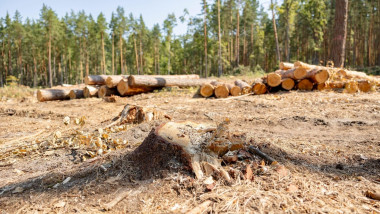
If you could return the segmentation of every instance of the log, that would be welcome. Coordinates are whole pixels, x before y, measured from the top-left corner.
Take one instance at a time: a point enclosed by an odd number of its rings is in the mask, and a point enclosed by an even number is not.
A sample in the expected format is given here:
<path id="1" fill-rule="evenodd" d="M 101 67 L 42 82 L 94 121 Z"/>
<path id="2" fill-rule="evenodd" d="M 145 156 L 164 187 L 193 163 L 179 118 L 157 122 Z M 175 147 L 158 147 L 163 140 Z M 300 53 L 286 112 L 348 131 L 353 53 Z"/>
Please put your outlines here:
<path id="1" fill-rule="evenodd" d="M 129 76 L 119 75 L 117 76 L 108 76 L 106 80 L 106 86 L 110 88 L 114 88 L 117 87 L 118 83 L 123 79 L 127 79 L 128 77 Z"/>
<path id="2" fill-rule="evenodd" d="M 348 81 L 350 82 L 346 82 L 344 86 L 344 92 L 347 93 L 352 93 L 350 94 L 358 92 L 359 89 L 358 84 L 356 81 Z"/>
<path id="3" fill-rule="evenodd" d="M 345 84 L 345 82 L 339 81 L 335 81 L 333 82 L 328 82 L 322 83 L 317 85 L 317 89 L 321 91 L 322 90 L 330 90 L 334 89 L 332 90 L 340 89 L 344 88 Z"/>
<path id="4" fill-rule="evenodd" d="M 247 83 L 241 80 L 236 80 L 235 83 L 236 86 L 240 87 L 241 91 L 241 94 L 246 94 L 251 93 L 252 87 Z"/>
<path id="5" fill-rule="evenodd" d="M 212 81 L 214 80 L 208 79 L 181 79 L 169 77 L 169 78 L 165 77 L 143 76 L 138 76 L 132 75 L 128 77 L 128 85 L 131 87 L 136 87 L 134 88 L 143 87 L 149 87 L 158 88 L 170 86 L 186 87 L 201 86 L 205 83 L 207 83 Z"/>
<path id="6" fill-rule="evenodd" d="M 115 95 L 119 94 L 118 93 L 116 88 L 109 88 L 105 85 L 103 85 L 103 87 L 102 85 L 98 91 L 98 96 L 99 98 L 103 98 L 107 96 Z"/>
<path id="7" fill-rule="evenodd" d="M 129 96 L 144 93 L 150 92 L 154 91 L 155 88 L 151 87 L 132 87 L 128 84 L 128 80 L 127 79 L 123 79 L 118 83 L 117 88 L 118 93 L 119 91 L 120 96 Z"/>
<path id="8" fill-rule="evenodd" d="M 137 76 L 154 77 L 170 78 L 175 79 L 199 79 L 199 75 L 139 75 Z M 128 79 L 128 76 L 120 75 L 116 76 L 109 76 L 106 80 L 106 84 L 109 88 L 113 88 L 118 86 L 116 85 L 123 79 Z"/>
<path id="9" fill-rule="evenodd" d="M 98 91 L 100 87 L 101 86 L 86 86 L 83 90 L 84 99 L 85 98 L 98 97 Z"/>
<path id="10" fill-rule="evenodd" d="M 252 86 L 252 90 L 255 95 L 265 94 L 267 91 L 267 87 L 264 82 L 263 79 L 259 78 L 261 79 L 256 79 Z"/>
<path id="11" fill-rule="evenodd" d="M 214 87 L 215 87 L 212 82 L 208 83 L 205 83 L 201 86 L 200 91 L 201 96 L 205 97 L 206 98 L 212 96 L 214 93 Z"/>
<path id="12" fill-rule="evenodd" d="M 240 92 L 242 91 L 240 87 L 235 85 L 233 85 L 230 90 L 231 97 L 232 96 L 239 96 L 243 93 Z"/>
<path id="13" fill-rule="evenodd" d="M 284 71 L 286 70 L 282 70 L 277 73 L 280 74 L 282 78 L 283 79 L 287 78 L 291 78 L 295 80 L 299 80 L 304 79 L 307 75 L 307 69 L 305 68 L 299 67 L 301 68 L 295 68 Z"/>
<path id="14" fill-rule="evenodd" d="M 294 80 L 290 78 L 285 78 L 287 79 L 283 79 L 281 83 L 281 87 L 286 90 L 290 90 L 294 88 L 295 84 L 295 81 Z"/>
<path id="15" fill-rule="evenodd" d="M 113 77 L 117 77 L 119 75 L 89 75 L 85 77 L 85 84 L 88 85 L 105 85 L 106 83 L 106 79 L 111 76 Z"/>
<path id="16" fill-rule="evenodd" d="M 136 150 L 131 153 L 130 160 L 135 166 L 139 168 L 138 172 L 140 179 L 147 179 L 152 178 L 158 174 L 162 170 L 181 170 L 185 169 L 193 172 L 198 180 L 212 175 L 218 175 L 227 181 L 231 180 L 229 174 L 225 171 L 221 165 L 221 160 L 217 154 L 208 149 L 211 142 L 221 141 L 217 136 L 218 128 L 209 124 L 200 124 L 189 121 L 184 122 L 169 122 L 161 124 L 157 128 L 152 130 L 148 136 Z M 173 168 L 173 162 L 177 167 Z"/>
<path id="17" fill-rule="evenodd" d="M 66 100 L 70 99 L 69 93 L 70 95 L 70 90 L 66 89 L 46 89 L 44 90 L 38 90 L 37 93 L 37 97 L 38 101 L 42 102 L 47 101 L 62 100 Z"/>
<path id="18" fill-rule="evenodd" d="M 281 83 L 281 79 L 282 79 L 281 75 L 278 75 L 280 74 L 273 72 L 275 73 L 269 73 L 267 76 L 266 80 L 267 84 L 271 87 L 276 87 L 280 85 Z"/>
<path id="19" fill-rule="evenodd" d="M 281 69 L 279 70 L 288 70 L 294 68 L 294 64 L 286 62 L 280 62 L 279 68 Z"/>
<path id="20" fill-rule="evenodd" d="M 372 87 L 370 81 L 366 80 L 359 80 L 357 81 L 358 85 L 358 89 L 362 92 L 368 92 L 370 91 Z"/>
<path id="21" fill-rule="evenodd" d="M 82 89 L 71 89 L 69 95 L 70 99 L 79 99 L 84 98 L 84 90 Z"/>
<path id="22" fill-rule="evenodd" d="M 312 65 L 305 63 L 304 63 L 300 61 L 296 61 L 294 64 L 294 67 L 297 68 L 303 68 L 309 70 L 314 68 L 315 66 L 316 65 Z"/>
<path id="23" fill-rule="evenodd" d="M 299 81 L 297 85 L 297 89 L 300 90 L 304 90 L 311 91 L 313 88 L 313 83 L 308 79 L 304 79 L 300 81 Z"/>
<path id="24" fill-rule="evenodd" d="M 214 87 L 215 85 L 214 91 L 215 97 L 218 98 L 227 98 L 229 96 L 229 92 L 230 93 L 227 85 L 223 83 L 219 82 L 214 82 Z"/>
<path id="25" fill-rule="evenodd" d="M 307 74 L 306 78 L 308 78 L 312 80 L 313 82 L 318 84 L 326 82 L 329 79 L 330 75 L 328 70 L 324 68 L 320 67 L 315 67 L 317 68 L 312 69 L 307 72 Z"/>

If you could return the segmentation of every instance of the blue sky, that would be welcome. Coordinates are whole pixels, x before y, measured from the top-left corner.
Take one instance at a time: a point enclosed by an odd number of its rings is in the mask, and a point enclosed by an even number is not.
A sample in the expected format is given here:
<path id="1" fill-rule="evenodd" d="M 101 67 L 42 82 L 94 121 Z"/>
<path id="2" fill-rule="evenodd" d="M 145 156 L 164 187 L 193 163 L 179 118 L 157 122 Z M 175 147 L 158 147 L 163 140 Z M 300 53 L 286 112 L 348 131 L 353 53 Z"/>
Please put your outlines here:
<path id="1" fill-rule="evenodd" d="M 132 12 L 137 18 L 142 13 L 146 25 L 150 28 L 156 23 L 162 24 L 168 14 L 174 12 L 177 18 L 182 15 L 185 8 L 188 9 L 190 15 L 193 16 L 201 14 L 201 0 L 138 0 L 140 1 L 132 0 L 0 0 L 0 17 L 4 17 L 8 11 L 12 18 L 16 10 L 19 11 L 24 19 L 28 17 L 34 19 L 38 19 L 43 4 L 45 4 L 53 9 L 58 15 L 60 17 L 64 16 L 66 12 L 84 10 L 87 14 L 91 13 L 95 17 L 101 12 L 103 12 L 109 22 L 112 12 L 116 11 L 116 7 L 120 6 L 124 8 L 127 15 Z M 178 19 L 178 26 L 174 29 L 174 33 L 178 35 L 186 33 L 186 24 L 181 24 Z M 264 0 L 259 2 L 261 2 L 265 5 L 270 0 Z"/>

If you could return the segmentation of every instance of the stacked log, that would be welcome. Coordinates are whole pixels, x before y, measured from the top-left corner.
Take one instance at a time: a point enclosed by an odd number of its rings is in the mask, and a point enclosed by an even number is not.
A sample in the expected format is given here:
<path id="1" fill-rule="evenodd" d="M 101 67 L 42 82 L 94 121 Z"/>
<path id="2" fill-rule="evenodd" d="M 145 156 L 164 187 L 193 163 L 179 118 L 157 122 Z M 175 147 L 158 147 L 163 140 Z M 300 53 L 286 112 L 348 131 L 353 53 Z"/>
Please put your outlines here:
<path id="1" fill-rule="evenodd" d="M 241 92 L 241 94 L 246 94 L 251 93 L 252 87 L 247 83 L 241 80 L 236 80 L 235 82 L 235 86 L 239 87 Z"/>
<path id="2" fill-rule="evenodd" d="M 66 100 L 70 99 L 70 90 L 68 89 L 47 89 L 43 90 L 38 90 L 37 93 L 37 97 L 38 101 L 42 102 L 47 101 L 62 100 Z"/>
<path id="3" fill-rule="evenodd" d="M 69 95 L 70 99 L 79 99 L 84 98 L 84 90 L 82 89 L 73 89 L 72 91 L 71 89 Z"/>
<path id="4" fill-rule="evenodd" d="M 98 86 L 86 86 L 83 90 L 84 99 L 85 98 L 98 97 L 98 91 L 100 87 Z"/>

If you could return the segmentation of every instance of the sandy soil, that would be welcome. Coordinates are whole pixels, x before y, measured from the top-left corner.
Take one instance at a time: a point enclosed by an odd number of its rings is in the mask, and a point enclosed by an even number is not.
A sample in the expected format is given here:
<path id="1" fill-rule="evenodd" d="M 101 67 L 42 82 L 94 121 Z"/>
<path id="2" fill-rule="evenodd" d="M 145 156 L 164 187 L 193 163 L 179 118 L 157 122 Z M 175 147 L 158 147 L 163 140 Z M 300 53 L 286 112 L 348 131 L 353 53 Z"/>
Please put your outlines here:
<path id="1" fill-rule="evenodd" d="M 127 196 L 112 208 L 111 213 L 184 213 L 208 200 L 212 202 L 207 212 L 218 213 L 380 213 L 380 202 L 365 197 L 365 191 L 380 193 L 380 92 L 353 95 L 331 92 L 294 92 L 242 97 L 225 100 L 194 98 L 194 91 L 184 90 L 153 93 L 118 99 L 117 103 L 108 103 L 96 98 L 89 99 L 38 103 L 34 97 L 20 100 L 6 99 L 0 102 L 0 213 L 105 213 L 104 206 L 121 193 L 126 192 Z M 133 167 L 126 158 L 161 121 L 150 122 L 110 131 L 109 138 L 115 142 L 123 142 L 109 153 L 92 157 L 86 153 L 86 147 L 67 146 L 67 139 L 81 139 L 85 136 L 101 134 L 97 129 L 106 127 L 120 112 L 126 104 L 131 104 L 158 108 L 172 117 L 174 121 L 189 120 L 218 124 L 226 117 L 231 119 L 230 130 L 247 133 L 247 144 L 253 144 L 285 166 L 288 171 L 280 172 L 270 165 L 267 171 L 255 170 L 254 181 L 239 179 L 228 185 L 219 180 L 211 191 L 207 191 L 204 185 L 194 180 L 194 175 L 184 172 L 170 172 L 145 180 L 139 180 L 133 177 Z M 225 167 L 238 168 L 256 161 L 256 157 Z M 66 126 L 63 121 L 66 116 L 70 117 L 70 123 Z"/>

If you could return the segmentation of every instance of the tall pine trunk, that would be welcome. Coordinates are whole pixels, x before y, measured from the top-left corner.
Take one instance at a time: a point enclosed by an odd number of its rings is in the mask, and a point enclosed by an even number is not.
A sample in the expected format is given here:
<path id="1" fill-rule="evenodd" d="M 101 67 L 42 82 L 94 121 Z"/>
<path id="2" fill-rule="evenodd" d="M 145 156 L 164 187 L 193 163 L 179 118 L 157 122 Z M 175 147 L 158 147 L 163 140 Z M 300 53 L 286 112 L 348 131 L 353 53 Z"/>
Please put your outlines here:
<path id="1" fill-rule="evenodd" d="M 220 16 L 220 0 L 217 1 L 218 7 L 218 47 L 219 45 L 218 52 L 218 75 L 219 77 L 222 76 L 223 72 L 222 70 L 222 66 L 221 49 L 221 33 Z"/>
<path id="2" fill-rule="evenodd" d="M 115 67 L 114 64 L 115 66 L 115 58 L 114 54 L 115 56 L 115 52 L 114 48 L 115 50 L 114 45 L 114 33 L 112 33 L 112 72 L 113 76 L 115 73 L 115 69 L 114 71 Z"/>
<path id="3" fill-rule="evenodd" d="M 122 39 L 122 35 L 120 31 L 119 40 L 119 44 L 120 56 L 120 60 L 121 74 L 124 74 L 124 68 L 123 64 L 124 66 L 123 59 L 123 54 Z"/>
<path id="4" fill-rule="evenodd" d="M 205 65 L 205 78 L 207 78 L 208 74 L 208 62 L 207 64 L 208 60 L 207 53 L 208 53 L 207 48 L 207 5 L 206 0 L 203 0 L 204 6 L 204 49 Z"/>
<path id="5" fill-rule="evenodd" d="M 236 41 L 236 50 L 235 48 L 236 52 L 236 65 L 238 68 L 239 64 L 239 48 L 240 44 L 239 39 L 240 41 L 239 35 L 240 31 L 239 27 L 240 29 L 240 2 L 238 2 L 237 13 L 237 20 Z"/>
<path id="6" fill-rule="evenodd" d="M 345 50 L 347 31 L 348 8 L 348 0 L 336 0 L 335 13 L 335 20 L 333 34 L 332 49 L 332 53 L 331 59 L 333 60 L 335 67 L 343 67 L 344 65 L 345 54 Z"/>
<path id="7" fill-rule="evenodd" d="M 282 61 L 281 60 L 279 45 L 277 31 L 276 22 L 275 18 L 274 7 L 273 0 L 271 0 L 271 5 L 272 15 L 273 27 L 275 36 L 276 46 L 276 52 L 278 63 L 275 64 L 277 64 Z"/>
<path id="8" fill-rule="evenodd" d="M 104 34 L 102 31 L 101 35 L 101 39 L 102 45 L 101 43 L 102 47 L 102 66 L 101 70 L 102 68 L 102 73 L 105 74 L 106 74 L 106 64 L 105 57 L 104 42 Z"/>
<path id="9" fill-rule="evenodd" d="M 133 36 L 134 41 L 134 45 L 135 53 L 136 64 L 137 74 L 140 75 L 139 62 L 138 52 L 137 48 L 136 39 L 136 35 Z"/>
<path id="10" fill-rule="evenodd" d="M 53 85 L 53 79 L 51 65 L 51 33 L 49 32 L 48 50 L 48 64 L 49 80 L 49 87 L 52 87 Z"/>

